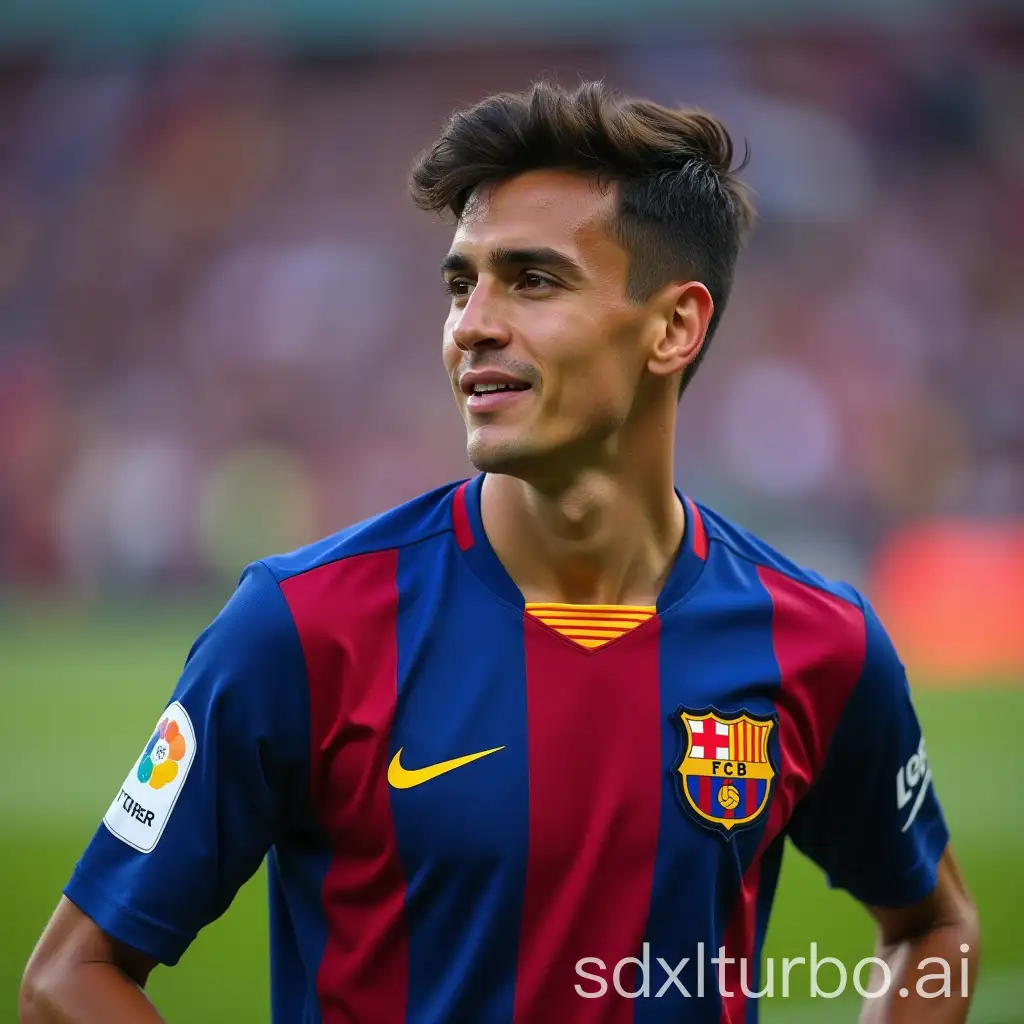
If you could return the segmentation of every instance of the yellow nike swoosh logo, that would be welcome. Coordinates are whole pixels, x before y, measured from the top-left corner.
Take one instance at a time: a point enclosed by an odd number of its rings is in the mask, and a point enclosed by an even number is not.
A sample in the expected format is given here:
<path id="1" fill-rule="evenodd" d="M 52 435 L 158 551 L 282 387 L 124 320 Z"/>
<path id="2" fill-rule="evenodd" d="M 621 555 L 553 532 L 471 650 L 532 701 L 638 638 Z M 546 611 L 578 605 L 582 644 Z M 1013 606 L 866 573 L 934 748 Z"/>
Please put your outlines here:
<path id="1" fill-rule="evenodd" d="M 400 760 L 403 748 L 398 750 L 391 761 L 388 770 L 388 782 L 395 789 L 407 789 L 415 787 L 446 773 L 501 750 L 503 745 L 437 763 L 420 769 L 409 770 L 402 767 Z"/>

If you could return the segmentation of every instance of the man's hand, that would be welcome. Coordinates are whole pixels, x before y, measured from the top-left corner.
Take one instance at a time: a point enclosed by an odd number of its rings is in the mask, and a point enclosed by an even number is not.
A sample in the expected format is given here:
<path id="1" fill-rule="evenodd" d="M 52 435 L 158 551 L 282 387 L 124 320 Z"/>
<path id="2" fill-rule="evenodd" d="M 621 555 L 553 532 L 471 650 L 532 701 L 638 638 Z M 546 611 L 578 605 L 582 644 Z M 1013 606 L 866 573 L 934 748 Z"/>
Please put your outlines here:
<path id="1" fill-rule="evenodd" d="M 866 1000 L 861 1018 L 862 1024 L 965 1024 L 973 995 L 979 960 L 979 924 L 976 910 L 951 851 L 948 847 L 940 860 L 936 888 L 930 896 L 916 905 L 903 909 L 868 908 L 880 926 L 876 956 L 887 964 L 892 978 L 885 996 Z M 884 983 L 881 968 L 875 968 L 869 990 L 878 991 Z"/>

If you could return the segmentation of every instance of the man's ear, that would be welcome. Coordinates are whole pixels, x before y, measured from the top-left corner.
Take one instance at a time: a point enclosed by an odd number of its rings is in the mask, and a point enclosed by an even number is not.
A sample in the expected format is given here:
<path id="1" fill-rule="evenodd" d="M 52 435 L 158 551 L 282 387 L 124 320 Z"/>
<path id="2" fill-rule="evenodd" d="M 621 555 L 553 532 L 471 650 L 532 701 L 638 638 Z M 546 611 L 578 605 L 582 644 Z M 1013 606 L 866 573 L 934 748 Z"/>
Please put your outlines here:
<path id="1" fill-rule="evenodd" d="M 661 329 L 648 363 L 649 371 L 659 376 L 672 376 L 685 370 L 697 357 L 702 347 L 714 308 L 713 300 L 706 286 L 696 280 L 681 284 L 674 284 L 667 287 L 657 303 L 664 315 L 659 321 Z"/>

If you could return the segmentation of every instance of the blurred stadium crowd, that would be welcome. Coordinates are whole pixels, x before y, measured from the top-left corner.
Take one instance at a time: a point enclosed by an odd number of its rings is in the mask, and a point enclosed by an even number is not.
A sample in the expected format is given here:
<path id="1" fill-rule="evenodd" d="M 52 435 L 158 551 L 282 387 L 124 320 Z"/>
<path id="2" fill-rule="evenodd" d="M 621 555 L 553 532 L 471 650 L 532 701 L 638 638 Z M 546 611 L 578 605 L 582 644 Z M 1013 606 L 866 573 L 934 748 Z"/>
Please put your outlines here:
<path id="1" fill-rule="evenodd" d="M 408 165 L 455 106 L 547 74 L 567 83 L 592 76 L 663 102 L 702 106 L 720 115 L 752 151 L 747 176 L 762 216 L 707 363 L 681 405 L 678 453 L 680 486 L 775 539 L 786 535 L 850 578 L 890 530 L 921 517 L 950 513 L 987 519 L 1024 516 L 1024 27 L 963 25 L 942 33 L 715 36 L 663 45 L 367 55 L 329 60 L 219 47 L 146 62 L 95 65 L 25 58 L 0 69 L 0 584 L 60 583 L 87 591 L 184 585 L 236 576 L 244 560 L 330 532 L 436 484 L 468 474 L 463 433 L 439 360 L 445 301 L 438 269 L 451 227 L 415 210 L 405 193 Z"/>

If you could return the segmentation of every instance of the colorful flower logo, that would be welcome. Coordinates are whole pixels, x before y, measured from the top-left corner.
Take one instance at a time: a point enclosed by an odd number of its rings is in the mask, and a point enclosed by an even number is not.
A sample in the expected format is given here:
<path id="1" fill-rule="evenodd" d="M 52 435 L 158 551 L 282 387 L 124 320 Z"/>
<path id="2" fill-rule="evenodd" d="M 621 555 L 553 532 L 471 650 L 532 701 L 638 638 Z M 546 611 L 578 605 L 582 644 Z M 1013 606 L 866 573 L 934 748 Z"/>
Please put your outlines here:
<path id="1" fill-rule="evenodd" d="M 186 754 L 186 743 L 175 720 L 163 719 L 147 746 L 137 772 L 138 780 L 154 789 L 159 789 L 175 779 L 178 772 L 178 763 Z"/>

